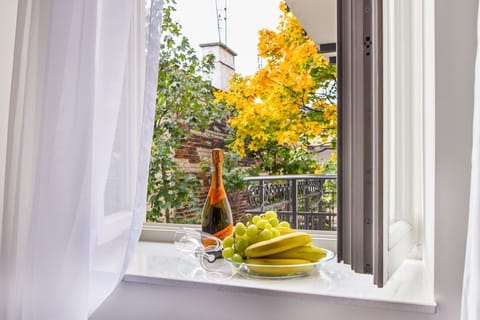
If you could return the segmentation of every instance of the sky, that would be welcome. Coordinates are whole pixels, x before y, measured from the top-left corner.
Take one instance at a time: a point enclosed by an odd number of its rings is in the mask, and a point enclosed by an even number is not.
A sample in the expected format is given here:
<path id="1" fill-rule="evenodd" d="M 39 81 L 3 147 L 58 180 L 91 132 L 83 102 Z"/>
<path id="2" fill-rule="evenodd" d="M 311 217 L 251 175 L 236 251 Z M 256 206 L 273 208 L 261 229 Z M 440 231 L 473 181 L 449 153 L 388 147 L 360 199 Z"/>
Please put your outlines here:
<path id="1" fill-rule="evenodd" d="M 182 26 L 183 32 L 189 39 L 191 44 L 197 51 L 200 55 L 201 51 L 198 44 L 205 43 L 218 42 L 217 14 L 216 5 L 223 19 L 225 10 L 225 2 L 227 10 L 227 32 L 226 43 L 228 47 L 238 54 L 235 60 L 236 72 L 246 75 L 251 75 L 257 70 L 258 66 L 257 54 L 258 34 L 258 30 L 265 28 L 274 30 L 278 24 L 280 13 L 279 4 L 281 0 L 177 0 L 177 8 L 176 17 Z M 222 42 L 225 43 L 224 30 L 225 30 L 223 23 L 221 26 L 221 34 Z"/>

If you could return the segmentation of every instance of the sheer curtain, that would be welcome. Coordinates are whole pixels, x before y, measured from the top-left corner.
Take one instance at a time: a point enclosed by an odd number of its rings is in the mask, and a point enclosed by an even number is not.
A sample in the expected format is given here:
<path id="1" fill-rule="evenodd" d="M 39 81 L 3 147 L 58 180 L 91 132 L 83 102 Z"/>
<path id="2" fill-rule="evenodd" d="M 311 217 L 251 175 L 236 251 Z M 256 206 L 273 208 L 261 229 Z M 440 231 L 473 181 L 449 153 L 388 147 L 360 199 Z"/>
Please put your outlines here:
<path id="1" fill-rule="evenodd" d="M 472 160 L 469 214 L 466 251 L 461 314 L 461 320 L 476 320 L 480 319 L 480 221 L 480 42 L 477 41 L 477 51 L 475 71 L 474 98 L 473 140 L 472 149 Z M 480 18 L 477 22 L 477 39 L 480 39 Z M 480 7 L 479 9 L 479 19 L 480 17 Z"/>
<path id="2" fill-rule="evenodd" d="M 8 128 L 4 207 L 0 254 L 0 320 L 35 319 L 86 319 L 113 290 L 122 278 L 139 237 L 146 206 L 146 189 L 155 104 L 162 0 L 150 0 L 146 11 L 144 0 L 19 0 L 15 46 L 15 56 Z"/>

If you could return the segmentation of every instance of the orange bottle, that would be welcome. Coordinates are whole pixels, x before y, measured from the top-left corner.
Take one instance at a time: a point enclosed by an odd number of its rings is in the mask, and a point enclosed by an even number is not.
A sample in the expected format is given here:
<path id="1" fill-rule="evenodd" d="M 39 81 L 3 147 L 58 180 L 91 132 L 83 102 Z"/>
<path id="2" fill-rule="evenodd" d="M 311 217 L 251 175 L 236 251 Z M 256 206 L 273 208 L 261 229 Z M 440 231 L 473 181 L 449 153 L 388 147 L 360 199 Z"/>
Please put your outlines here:
<path id="1" fill-rule="evenodd" d="M 207 198 L 204 205 L 202 217 L 202 231 L 213 235 L 222 240 L 233 233 L 233 220 L 231 208 L 224 188 L 222 172 L 223 166 L 223 153 L 221 149 L 212 149 L 212 172 L 211 183 Z M 204 241 L 204 246 L 209 244 Z"/>

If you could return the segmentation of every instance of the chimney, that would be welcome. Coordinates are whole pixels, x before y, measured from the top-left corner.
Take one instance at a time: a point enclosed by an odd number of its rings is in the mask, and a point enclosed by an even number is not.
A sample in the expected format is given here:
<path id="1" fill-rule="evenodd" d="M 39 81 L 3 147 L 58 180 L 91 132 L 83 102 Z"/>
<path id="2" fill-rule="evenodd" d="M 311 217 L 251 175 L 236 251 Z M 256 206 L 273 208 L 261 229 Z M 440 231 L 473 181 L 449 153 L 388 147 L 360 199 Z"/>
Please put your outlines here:
<path id="1" fill-rule="evenodd" d="M 213 74 L 208 77 L 211 81 L 213 86 L 214 87 L 220 90 L 226 90 L 229 86 L 229 80 L 231 76 L 235 71 L 234 58 L 237 54 L 232 50 L 222 43 L 218 42 L 210 43 L 200 44 L 204 56 L 208 54 L 213 54 L 215 57 L 215 61 Z"/>

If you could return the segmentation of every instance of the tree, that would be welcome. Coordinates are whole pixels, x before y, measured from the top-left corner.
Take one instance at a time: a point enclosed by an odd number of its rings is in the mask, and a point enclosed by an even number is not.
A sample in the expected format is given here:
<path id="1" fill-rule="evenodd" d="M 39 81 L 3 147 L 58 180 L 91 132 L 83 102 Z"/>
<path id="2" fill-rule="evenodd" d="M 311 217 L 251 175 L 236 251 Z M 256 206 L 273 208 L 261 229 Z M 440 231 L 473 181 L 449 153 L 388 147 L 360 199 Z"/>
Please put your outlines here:
<path id="1" fill-rule="evenodd" d="M 214 121 L 221 121 L 223 112 L 215 102 L 211 82 L 203 79 L 203 75 L 211 73 L 214 67 L 214 55 L 209 55 L 200 60 L 186 37 L 182 35 L 180 24 L 174 20 L 172 16 L 175 11 L 175 0 L 167 0 L 164 5 L 157 93 L 157 101 L 148 185 L 148 197 L 150 208 L 147 214 L 147 219 L 151 221 L 176 222 L 171 219 L 172 209 L 182 207 L 188 210 L 198 210 L 198 199 L 196 194 L 201 184 L 194 175 L 186 173 L 178 167 L 174 160 L 175 151 L 186 139 L 190 130 L 203 130 L 211 126 Z"/>
<path id="2" fill-rule="evenodd" d="M 315 44 L 306 34 L 296 17 L 288 11 L 284 2 L 280 7 L 282 13 L 280 22 L 276 31 L 260 30 L 259 35 L 258 54 L 267 64 L 251 76 L 243 76 L 236 74 L 232 77 L 230 88 L 225 92 L 216 93 L 217 100 L 231 108 L 232 117 L 228 120 L 233 132 L 229 146 L 243 156 L 252 156 L 262 161 L 263 169 L 273 173 L 301 173 L 314 171 L 317 163 L 310 149 L 316 147 L 336 147 L 336 67 L 332 65 L 319 53 Z"/>

